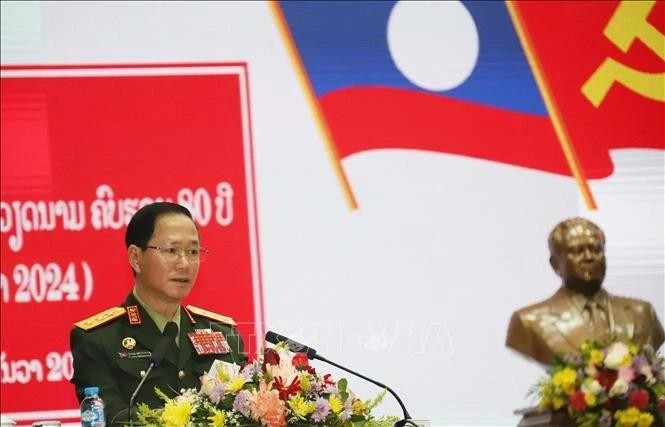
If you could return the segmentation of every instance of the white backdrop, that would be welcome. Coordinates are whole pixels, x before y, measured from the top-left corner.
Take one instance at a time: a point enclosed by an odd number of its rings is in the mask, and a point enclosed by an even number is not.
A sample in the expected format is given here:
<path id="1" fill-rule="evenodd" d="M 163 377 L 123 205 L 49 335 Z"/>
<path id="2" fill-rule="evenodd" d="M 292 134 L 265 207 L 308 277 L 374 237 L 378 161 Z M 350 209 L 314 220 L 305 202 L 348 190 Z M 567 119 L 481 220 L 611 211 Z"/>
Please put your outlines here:
<path id="1" fill-rule="evenodd" d="M 326 357 L 388 384 L 400 394 L 414 418 L 430 419 L 434 425 L 508 425 L 517 422 L 511 410 L 531 404 L 524 396 L 543 370 L 503 347 L 510 312 L 552 294 L 559 284 L 548 264 L 547 234 L 558 220 L 581 214 L 597 222 L 607 233 L 609 270 L 605 285 L 611 292 L 650 300 L 663 320 L 664 156 L 661 150 L 624 150 L 612 152 L 616 172 L 607 179 L 590 182 L 601 210 L 588 213 L 572 179 L 518 167 L 438 153 L 401 150 L 381 150 L 359 153 L 342 161 L 360 208 L 354 212 L 348 209 L 314 119 L 266 2 L 11 3 L 2 1 L 2 64 L 63 64 L 246 61 L 249 65 L 266 327 L 313 346 Z M 376 387 L 350 377 L 352 388 L 363 397 L 376 393 Z M 388 395 L 380 411 L 399 414 L 397 405 Z"/>

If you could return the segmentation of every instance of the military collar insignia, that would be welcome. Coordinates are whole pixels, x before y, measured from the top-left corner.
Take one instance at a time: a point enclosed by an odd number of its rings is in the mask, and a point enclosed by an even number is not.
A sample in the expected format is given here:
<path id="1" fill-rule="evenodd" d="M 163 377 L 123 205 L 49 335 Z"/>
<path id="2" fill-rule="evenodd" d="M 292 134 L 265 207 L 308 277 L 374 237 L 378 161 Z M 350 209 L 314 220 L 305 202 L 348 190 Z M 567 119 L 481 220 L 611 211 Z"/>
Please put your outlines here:
<path id="1" fill-rule="evenodd" d="M 186 315 L 190 323 L 193 325 L 196 323 L 195 320 L 192 315 L 187 308 L 188 307 L 182 307 L 183 309 L 183 311 Z"/>
<path id="2" fill-rule="evenodd" d="M 126 307 L 129 323 L 132 325 L 138 325 L 142 324 L 142 320 L 141 318 L 139 309 L 137 305 L 132 305 Z"/>

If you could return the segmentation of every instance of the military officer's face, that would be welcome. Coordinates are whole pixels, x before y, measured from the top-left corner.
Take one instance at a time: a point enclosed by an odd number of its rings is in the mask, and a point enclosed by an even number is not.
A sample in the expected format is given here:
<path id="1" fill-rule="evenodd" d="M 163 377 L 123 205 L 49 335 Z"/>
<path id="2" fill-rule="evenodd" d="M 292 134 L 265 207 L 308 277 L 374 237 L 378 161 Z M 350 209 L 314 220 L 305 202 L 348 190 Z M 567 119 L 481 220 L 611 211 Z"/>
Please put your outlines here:
<path id="1" fill-rule="evenodd" d="M 161 301 L 172 303 L 181 301 L 189 294 L 196 280 L 199 268 L 199 261 L 188 259 L 185 250 L 199 247 L 199 238 L 197 230 L 192 220 L 185 215 L 175 214 L 171 214 L 160 217 L 156 222 L 154 232 L 148 243 L 149 248 L 141 252 L 140 261 L 140 269 L 137 273 L 137 286 L 144 292 Z"/>
<path id="2" fill-rule="evenodd" d="M 606 272 L 606 264 L 602 236 L 598 230 L 585 224 L 578 224 L 568 230 L 564 236 L 563 243 L 558 254 L 554 255 L 557 273 L 562 277 L 567 286 L 574 290 L 588 294 L 594 293 L 600 288 Z"/>

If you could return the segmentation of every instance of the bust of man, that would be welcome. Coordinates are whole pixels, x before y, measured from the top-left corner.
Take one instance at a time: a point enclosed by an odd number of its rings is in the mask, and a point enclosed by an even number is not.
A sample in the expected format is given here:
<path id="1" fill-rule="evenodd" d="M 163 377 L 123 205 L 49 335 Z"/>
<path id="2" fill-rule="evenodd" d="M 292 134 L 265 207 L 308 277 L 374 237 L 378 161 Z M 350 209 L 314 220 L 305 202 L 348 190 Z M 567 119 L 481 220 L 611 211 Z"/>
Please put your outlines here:
<path id="1" fill-rule="evenodd" d="M 605 237 L 601 229 L 591 221 L 581 218 L 573 218 L 558 223 L 549 235 L 550 263 L 554 271 L 562 280 L 561 286 L 553 296 L 541 302 L 523 308 L 513 313 L 508 330 L 506 345 L 528 357 L 545 364 L 553 363 L 555 357 L 574 352 L 585 340 L 593 339 L 602 343 L 614 339 L 630 339 L 640 345 L 650 344 L 657 350 L 665 339 L 665 334 L 652 306 L 647 302 L 635 299 L 613 296 L 601 287 L 606 272 Z"/>

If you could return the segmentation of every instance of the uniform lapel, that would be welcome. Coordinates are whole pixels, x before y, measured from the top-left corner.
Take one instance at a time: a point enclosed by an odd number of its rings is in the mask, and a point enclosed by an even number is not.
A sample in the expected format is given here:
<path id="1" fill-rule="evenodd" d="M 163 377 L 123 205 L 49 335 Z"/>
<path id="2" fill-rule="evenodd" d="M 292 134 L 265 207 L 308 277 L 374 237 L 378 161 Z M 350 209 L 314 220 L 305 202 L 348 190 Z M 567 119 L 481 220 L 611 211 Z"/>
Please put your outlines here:
<path id="1" fill-rule="evenodd" d="M 180 351 L 177 365 L 179 369 L 182 369 L 193 354 L 193 346 L 189 338 L 188 334 L 194 330 L 194 320 L 185 307 L 181 307 L 180 328 Z"/>
<path id="2" fill-rule="evenodd" d="M 137 306 L 141 320 L 141 324 L 130 325 L 129 328 L 137 342 L 140 343 L 151 351 L 154 351 L 162 336 L 161 333 L 152 319 L 146 311 L 142 307 L 134 297 L 132 293 L 130 294 L 125 302 L 125 307 L 133 306 Z M 166 354 L 165 359 L 174 365 L 177 365 L 177 351 L 173 348 L 171 348 Z M 171 347 L 175 348 L 175 344 Z"/>

